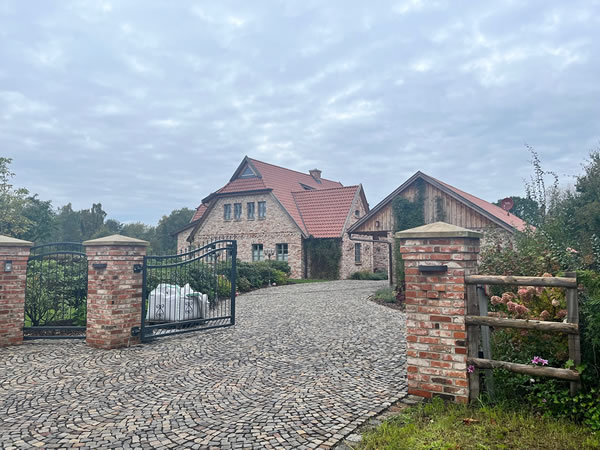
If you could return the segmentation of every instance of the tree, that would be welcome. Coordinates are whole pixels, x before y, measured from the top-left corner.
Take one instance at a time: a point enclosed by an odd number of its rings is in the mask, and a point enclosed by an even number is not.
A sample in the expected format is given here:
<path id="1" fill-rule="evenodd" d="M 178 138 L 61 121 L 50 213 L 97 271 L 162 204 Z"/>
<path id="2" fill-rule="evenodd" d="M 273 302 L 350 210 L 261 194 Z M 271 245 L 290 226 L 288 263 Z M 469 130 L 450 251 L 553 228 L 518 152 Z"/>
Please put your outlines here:
<path id="1" fill-rule="evenodd" d="M 94 203 L 90 209 L 84 209 L 79 212 L 80 220 L 81 234 L 84 241 L 92 238 L 97 233 L 101 230 L 104 224 L 104 220 L 107 214 L 102 208 L 102 203 Z"/>
<path id="2" fill-rule="evenodd" d="M 92 238 L 98 238 L 121 233 L 123 226 L 120 222 L 114 219 L 107 219 L 100 230 L 94 234 Z"/>
<path id="3" fill-rule="evenodd" d="M 122 226 L 121 235 L 140 239 L 145 240 L 151 243 L 148 249 L 148 253 L 153 252 L 152 242 L 154 241 L 155 235 L 155 227 L 147 225 L 143 223 L 139 222 L 125 224 Z"/>
<path id="4" fill-rule="evenodd" d="M 22 214 L 28 202 L 28 190 L 23 188 L 14 188 L 10 181 L 14 174 L 9 169 L 9 165 L 13 162 L 11 158 L 0 157 L 0 234 L 16 237 L 28 232 L 32 225 L 31 220 Z"/>
<path id="5" fill-rule="evenodd" d="M 180 208 L 172 211 L 168 216 L 163 215 L 158 224 L 155 231 L 155 238 L 152 244 L 154 251 L 160 254 L 174 254 L 177 250 L 177 238 L 171 234 L 188 224 L 194 215 L 194 210 L 187 208 Z"/>
<path id="6" fill-rule="evenodd" d="M 588 164 L 584 167 L 585 173 L 577 178 L 576 187 L 575 209 L 576 213 L 575 220 L 581 234 L 583 238 L 589 238 L 593 235 L 600 237 L 600 150 L 591 152 Z"/>
<path id="7" fill-rule="evenodd" d="M 81 242 L 82 240 L 80 212 L 72 209 L 71 202 L 59 209 L 56 218 L 56 233 L 53 240 L 57 241 L 72 242 Z"/>
<path id="8" fill-rule="evenodd" d="M 514 205 L 510 212 L 528 223 L 532 225 L 538 224 L 540 221 L 540 210 L 539 206 L 536 201 L 531 198 L 526 198 L 518 196 L 513 196 L 509 197 L 513 200 Z M 500 206 L 503 199 L 501 199 L 494 203 L 495 205 Z"/>
<path id="9" fill-rule="evenodd" d="M 27 198 L 28 202 L 21 213 L 31 222 L 31 226 L 29 230 L 21 234 L 19 238 L 31 241 L 37 244 L 52 242 L 51 241 L 55 233 L 56 221 L 56 214 L 53 209 L 51 201 L 43 201 L 38 198 L 37 194 Z"/>

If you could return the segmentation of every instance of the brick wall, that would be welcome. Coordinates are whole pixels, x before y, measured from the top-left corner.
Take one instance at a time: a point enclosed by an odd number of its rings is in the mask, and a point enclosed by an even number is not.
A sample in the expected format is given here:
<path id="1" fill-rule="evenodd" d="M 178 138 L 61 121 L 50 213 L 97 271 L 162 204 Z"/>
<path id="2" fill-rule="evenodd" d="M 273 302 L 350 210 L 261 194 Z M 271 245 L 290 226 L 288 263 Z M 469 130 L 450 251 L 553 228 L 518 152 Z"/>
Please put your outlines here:
<path id="1" fill-rule="evenodd" d="M 340 279 L 346 279 L 353 273 L 357 271 L 373 271 L 373 244 L 366 242 L 362 242 L 352 241 L 345 230 L 355 223 L 367 213 L 367 206 L 362 200 L 361 196 L 357 195 L 350 210 L 346 226 L 343 232 L 342 243 L 342 255 L 340 263 Z M 355 262 L 355 244 L 361 244 L 361 259 L 360 263 Z M 355 210 L 359 210 L 359 216 L 355 215 Z"/>
<path id="2" fill-rule="evenodd" d="M 479 250 L 479 234 L 456 226 L 454 236 L 450 235 L 435 237 L 426 232 L 421 238 L 418 231 L 425 226 L 395 234 L 400 240 L 400 251 L 405 264 L 406 282 L 407 346 L 407 363 L 408 393 L 428 398 L 436 396 L 462 403 L 467 403 L 469 397 L 466 360 L 467 353 L 466 330 L 464 318 L 466 310 L 464 276 L 477 273 L 477 258 Z M 418 266 L 447 265 L 447 272 L 436 274 L 429 274 L 420 270 Z"/>
<path id="3" fill-rule="evenodd" d="M 387 273 L 389 265 L 389 248 L 388 244 L 384 243 L 377 243 L 373 245 L 373 270 L 377 272 L 383 272 Z"/>
<path id="4" fill-rule="evenodd" d="M 86 343 L 90 346 L 107 349 L 124 347 L 139 342 L 139 338 L 131 335 L 132 328 L 141 326 L 142 274 L 134 272 L 134 264 L 142 264 L 148 243 L 144 241 L 118 236 L 119 240 L 115 240 L 115 235 L 104 238 L 84 242 L 88 261 L 87 327 L 86 336 Z M 97 266 L 101 264 L 106 264 L 105 269 Z"/>
<path id="5" fill-rule="evenodd" d="M 0 346 L 15 345 L 22 343 L 23 339 L 24 313 L 27 263 L 32 243 L 27 241 L 21 241 L 0 235 Z M 4 272 L 6 261 L 12 261 L 12 271 Z"/>
<path id="6" fill-rule="evenodd" d="M 277 243 L 288 243 L 288 262 L 291 267 L 291 278 L 302 278 L 304 269 L 303 260 L 302 234 L 297 226 L 273 196 L 268 193 L 252 195 L 241 195 L 217 199 L 214 207 L 210 211 L 194 238 L 194 245 L 224 236 L 238 241 L 238 257 L 241 261 L 252 262 L 252 244 L 263 244 L 263 251 L 270 249 L 274 251 Z M 232 205 L 232 218 L 233 216 L 233 203 L 242 203 L 242 220 L 224 220 L 224 205 L 227 203 Z M 250 221 L 247 217 L 247 202 L 256 202 L 255 219 Z M 267 210 L 265 219 L 258 219 L 258 201 L 266 201 Z M 272 259 L 277 258 L 274 254 Z"/>

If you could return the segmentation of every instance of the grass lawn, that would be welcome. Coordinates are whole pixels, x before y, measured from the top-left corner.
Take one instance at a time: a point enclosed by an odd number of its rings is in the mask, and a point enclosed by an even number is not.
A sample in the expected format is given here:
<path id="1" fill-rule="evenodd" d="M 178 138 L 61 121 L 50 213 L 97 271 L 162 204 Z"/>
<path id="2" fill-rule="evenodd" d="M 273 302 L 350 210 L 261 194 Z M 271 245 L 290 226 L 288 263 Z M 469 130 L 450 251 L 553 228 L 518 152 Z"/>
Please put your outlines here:
<path id="1" fill-rule="evenodd" d="M 360 448 L 369 449 L 561 449 L 577 449 L 600 448 L 600 433 L 595 434 L 587 428 L 573 423 L 540 417 L 526 411 L 517 411 L 498 406 L 477 408 L 447 403 L 437 399 L 431 403 L 408 408 L 399 415 L 390 419 L 372 431 L 367 432 L 363 437 Z"/>

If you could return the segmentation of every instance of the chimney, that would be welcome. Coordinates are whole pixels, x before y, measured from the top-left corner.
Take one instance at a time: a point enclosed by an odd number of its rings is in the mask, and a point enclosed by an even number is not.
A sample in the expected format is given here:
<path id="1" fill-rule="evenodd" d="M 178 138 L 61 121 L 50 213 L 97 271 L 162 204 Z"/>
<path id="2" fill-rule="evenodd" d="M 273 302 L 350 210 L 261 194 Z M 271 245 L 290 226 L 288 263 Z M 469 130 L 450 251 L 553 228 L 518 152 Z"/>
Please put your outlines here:
<path id="1" fill-rule="evenodd" d="M 321 179 L 321 170 L 314 168 L 316 169 L 309 170 L 309 173 L 315 180 L 316 181 L 320 183 Z"/>

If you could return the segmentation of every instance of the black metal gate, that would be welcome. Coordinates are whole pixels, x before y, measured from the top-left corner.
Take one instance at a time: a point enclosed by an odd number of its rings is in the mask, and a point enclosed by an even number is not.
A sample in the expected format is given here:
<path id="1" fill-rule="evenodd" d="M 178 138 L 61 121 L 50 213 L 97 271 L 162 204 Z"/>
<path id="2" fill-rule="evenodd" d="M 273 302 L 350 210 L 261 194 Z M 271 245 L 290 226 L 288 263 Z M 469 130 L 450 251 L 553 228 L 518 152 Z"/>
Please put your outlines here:
<path id="1" fill-rule="evenodd" d="M 87 291 L 88 271 L 86 255 L 82 243 L 61 242 L 41 245 L 32 247 L 27 266 L 24 327 L 24 339 L 44 339 L 85 338 L 87 311 Z"/>
<path id="2" fill-rule="evenodd" d="M 171 256 L 148 256 L 144 257 L 141 329 L 141 341 L 164 336 L 194 331 L 235 325 L 236 268 L 237 244 L 236 240 L 216 240 L 191 251 Z"/>

